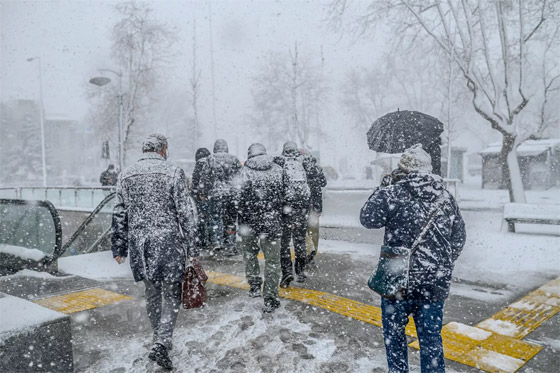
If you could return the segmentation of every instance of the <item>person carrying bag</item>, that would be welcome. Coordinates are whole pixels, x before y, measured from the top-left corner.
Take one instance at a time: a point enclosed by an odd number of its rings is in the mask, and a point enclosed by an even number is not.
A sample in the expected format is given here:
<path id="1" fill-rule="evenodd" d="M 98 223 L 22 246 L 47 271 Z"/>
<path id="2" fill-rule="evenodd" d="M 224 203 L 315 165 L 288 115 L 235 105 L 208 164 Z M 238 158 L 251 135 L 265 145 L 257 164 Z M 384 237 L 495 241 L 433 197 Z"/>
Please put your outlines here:
<path id="1" fill-rule="evenodd" d="M 431 174 L 431 158 L 418 144 L 402 153 L 398 167 L 370 197 L 361 210 L 360 219 L 362 225 L 369 229 L 385 228 L 385 235 L 379 263 L 367 285 L 381 295 L 383 333 L 389 372 L 408 372 L 408 350 L 405 329 L 411 314 L 414 319 L 420 346 L 421 372 L 445 372 L 445 366 L 441 333 L 444 303 L 449 294 L 452 271 L 466 240 L 465 225 L 455 199 L 444 187 L 441 177 Z"/>

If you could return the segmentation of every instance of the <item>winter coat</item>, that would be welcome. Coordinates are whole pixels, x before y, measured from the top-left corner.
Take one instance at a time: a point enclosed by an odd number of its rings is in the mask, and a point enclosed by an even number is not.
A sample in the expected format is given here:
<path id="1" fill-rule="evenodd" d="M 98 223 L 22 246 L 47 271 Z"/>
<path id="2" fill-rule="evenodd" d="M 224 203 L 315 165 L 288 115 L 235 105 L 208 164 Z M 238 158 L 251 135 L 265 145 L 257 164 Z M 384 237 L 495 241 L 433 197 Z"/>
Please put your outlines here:
<path id="1" fill-rule="evenodd" d="M 228 146 L 226 140 L 219 139 L 214 143 L 213 154 L 208 157 L 208 164 L 207 169 L 209 181 L 208 190 L 208 196 L 211 198 L 228 198 L 235 194 L 235 184 L 241 170 L 241 164 L 238 158 L 234 155 L 228 153 Z"/>
<path id="2" fill-rule="evenodd" d="M 300 209 L 308 209 L 309 207 L 311 191 L 310 193 L 309 181 L 313 171 L 310 166 L 311 164 L 301 154 L 297 148 L 295 143 L 291 142 L 288 142 L 284 144 L 282 155 L 274 158 L 274 162 L 280 166 L 283 171 L 285 204 Z M 286 171 L 286 166 L 288 161 L 295 161 L 302 164 L 306 179 L 307 189 L 306 191 L 301 190 L 301 195 L 294 195 L 294 191 L 291 191 L 289 178 Z M 301 188 L 296 188 L 295 191 L 296 191 Z"/>
<path id="3" fill-rule="evenodd" d="M 248 228 L 254 235 L 267 234 L 271 237 L 279 237 L 282 232 L 283 190 L 283 172 L 281 167 L 274 163 L 274 157 L 266 154 L 264 147 L 256 146 L 261 144 L 253 144 L 249 149 L 249 158 L 245 163 L 241 173 L 241 181 L 238 199 L 238 217 L 240 226 L 239 230 L 242 236 L 247 233 Z"/>
<path id="4" fill-rule="evenodd" d="M 208 157 L 202 157 L 196 161 L 192 176 L 192 196 L 197 200 L 207 199 L 210 191 L 210 170 L 208 161 Z"/>
<path id="5" fill-rule="evenodd" d="M 327 185 L 327 181 L 321 167 L 317 162 L 317 159 L 309 155 L 305 155 L 307 156 L 303 156 L 303 165 L 307 172 L 308 182 L 311 191 L 310 202 L 311 207 L 318 213 L 322 213 L 323 202 L 322 199 L 322 189 Z"/>
<path id="6" fill-rule="evenodd" d="M 411 173 L 405 175 L 393 185 L 379 188 L 372 194 L 361 210 L 360 223 L 367 228 L 385 228 L 384 245 L 391 247 L 406 247 L 410 248 L 428 220 L 428 216 L 436 200 L 441 201 L 441 206 L 426 234 L 411 257 L 410 265 L 409 288 L 406 298 L 428 302 L 443 302 L 448 296 L 454 262 L 457 260 L 465 243 L 466 237 L 465 225 L 456 202 L 451 194 L 444 188 L 442 180 L 438 175 Z"/>
<path id="7" fill-rule="evenodd" d="M 102 186 L 112 186 L 116 185 L 118 176 L 118 173 L 115 171 L 106 170 L 101 173 L 100 178 L 100 182 Z"/>
<path id="8" fill-rule="evenodd" d="M 197 239 L 197 220 L 196 209 L 187 189 L 184 171 L 180 168 L 167 162 L 159 153 L 145 153 L 137 163 L 122 171 L 117 184 L 116 201 L 113 214 L 111 243 L 113 256 L 130 256 L 130 264 L 136 282 L 145 279 L 152 281 L 177 282 L 182 280 L 187 249 L 190 256 L 197 256 L 195 243 Z M 180 229 L 185 234 L 185 240 L 182 236 Z"/>

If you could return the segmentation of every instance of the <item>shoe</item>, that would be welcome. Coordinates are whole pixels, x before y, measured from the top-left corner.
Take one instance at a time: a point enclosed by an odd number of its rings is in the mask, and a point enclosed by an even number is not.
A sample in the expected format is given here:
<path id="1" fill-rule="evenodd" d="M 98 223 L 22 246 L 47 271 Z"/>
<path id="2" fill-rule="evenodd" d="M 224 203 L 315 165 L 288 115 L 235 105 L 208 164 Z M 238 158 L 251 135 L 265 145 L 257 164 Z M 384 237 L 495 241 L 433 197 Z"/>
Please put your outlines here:
<path id="1" fill-rule="evenodd" d="M 235 249 L 228 249 L 223 251 L 223 256 L 230 257 L 232 257 L 238 255 L 238 251 Z"/>
<path id="2" fill-rule="evenodd" d="M 264 305 L 263 310 L 262 308 L 263 313 L 270 313 L 274 312 L 278 307 L 279 309 L 280 304 L 279 300 L 278 300 L 274 298 L 265 298 Z"/>
<path id="3" fill-rule="evenodd" d="M 249 292 L 249 296 L 252 298 L 254 298 L 261 297 L 262 293 L 261 292 L 261 288 L 260 284 L 258 285 L 251 285 L 251 287 Z"/>
<path id="4" fill-rule="evenodd" d="M 167 349 L 160 343 L 156 343 L 152 348 L 148 356 L 152 360 L 165 369 L 169 370 L 173 369 L 173 365 L 171 360 L 168 355 Z"/>
<path id="5" fill-rule="evenodd" d="M 307 277 L 304 273 L 301 273 L 296 275 L 296 282 L 300 283 L 304 283 Z"/>
<path id="6" fill-rule="evenodd" d="M 282 288 L 287 288 L 289 285 L 294 279 L 293 275 L 291 274 L 287 274 L 283 276 L 279 285 Z"/>

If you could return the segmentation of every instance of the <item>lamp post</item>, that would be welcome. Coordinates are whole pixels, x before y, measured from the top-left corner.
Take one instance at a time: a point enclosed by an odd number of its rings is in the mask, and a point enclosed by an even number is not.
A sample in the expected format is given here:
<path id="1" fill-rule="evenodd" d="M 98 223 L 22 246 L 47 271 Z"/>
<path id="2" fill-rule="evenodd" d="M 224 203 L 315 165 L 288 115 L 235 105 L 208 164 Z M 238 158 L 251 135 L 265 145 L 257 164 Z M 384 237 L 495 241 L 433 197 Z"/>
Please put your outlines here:
<path id="1" fill-rule="evenodd" d="M 27 58 L 27 62 L 31 62 L 37 59 L 38 63 L 39 75 L 40 97 L 40 118 L 41 140 L 42 166 L 43 182 L 43 186 L 46 187 L 47 185 L 46 155 L 45 146 L 45 141 L 44 118 L 43 90 L 42 79 L 41 59 L 40 56 L 35 57 Z"/>
<path id="2" fill-rule="evenodd" d="M 118 158 L 119 170 L 122 171 L 124 166 L 124 152 L 123 148 L 122 127 L 123 100 L 122 79 L 122 73 L 109 69 L 98 69 L 98 71 L 103 72 L 109 72 L 114 74 L 119 77 L 119 92 L 117 96 L 118 102 Z M 111 79 L 106 77 L 94 77 L 89 80 L 89 83 L 100 87 L 105 85 L 111 82 Z"/>

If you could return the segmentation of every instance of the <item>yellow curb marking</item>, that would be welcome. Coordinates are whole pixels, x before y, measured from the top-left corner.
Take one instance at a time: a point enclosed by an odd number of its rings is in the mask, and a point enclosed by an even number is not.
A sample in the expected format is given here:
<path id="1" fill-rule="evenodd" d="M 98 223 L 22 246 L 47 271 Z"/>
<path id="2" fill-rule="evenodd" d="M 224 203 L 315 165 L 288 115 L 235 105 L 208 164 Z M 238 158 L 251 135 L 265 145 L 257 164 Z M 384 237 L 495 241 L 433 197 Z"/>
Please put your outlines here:
<path id="1" fill-rule="evenodd" d="M 452 322 L 442 327 L 442 335 L 445 358 L 489 372 L 515 372 L 541 350 L 542 346 L 537 345 L 481 328 L 469 326 L 460 323 Z M 290 287 L 286 289 L 279 289 L 279 296 L 315 306 L 377 326 L 382 327 L 381 308 L 348 299 L 332 294 L 315 290 L 296 287 Z M 547 307 L 535 307 L 532 311 L 540 316 L 530 318 L 531 331 L 555 314 L 558 310 L 552 314 L 549 307 L 560 307 L 560 277 L 533 292 L 507 308 L 514 306 L 518 309 L 525 306 L 527 298 L 534 302 L 546 305 Z M 211 283 L 248 290 L 250 286 L 243 277 L 214 272 L 207 272 Z M 409 322 L 405 330 L 406 335 L 416 338 L 416 330 L 412 317 L 409 317 Z M 414 341 L 409 346 L 419 349 L 419 341 Z"/>
<path id="2" fill-rule="evenodd" d="M 560 311 L 560 277 L 533 291 L 489 318 L 477 324 L 477 327 L 518 339 L 521 339 L 533 331 L 543 323 L 548 320 Z"/>
<path id="3" fill-rule="evenodd" d="M 100 288 L 93 288 L 84 291 L 74 292 L 57 296 L 45 298 L 34 301 L 36 303 L 47 308 L 66 314 L 70 314 L 103 306 L 123 300 L 133 299 L 131 297 L 105 290 Z"/>

